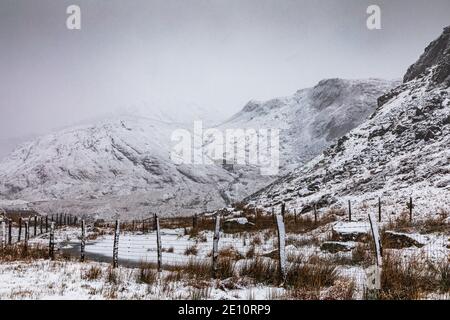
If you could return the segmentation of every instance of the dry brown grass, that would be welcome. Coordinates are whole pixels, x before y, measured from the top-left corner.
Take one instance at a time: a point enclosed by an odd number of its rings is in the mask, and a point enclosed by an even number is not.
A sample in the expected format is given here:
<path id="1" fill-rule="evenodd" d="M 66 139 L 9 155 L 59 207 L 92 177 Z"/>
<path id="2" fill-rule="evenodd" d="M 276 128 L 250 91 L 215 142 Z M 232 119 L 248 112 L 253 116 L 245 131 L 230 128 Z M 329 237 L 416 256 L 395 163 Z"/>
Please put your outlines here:
<path id="1" fill-rule="evenodd" d="M 40 245 L 31 245 L 25 246 L 23 242 L 19 244 L 9 245 L 4 248 L 0 249 L 0 261 L 4 262 L 21 261 L 28 261 L 40 259 L 48 259 L 49 257 L 48 247 Z"/>
<path id="2" fill-rule="evenodd" d="M 442 211 L 432 217 L 428 217 L 423 220 L 416 220 L 410 221 L 409 214 L 408 212 L 402 212 L 401 214 L 397 219 L 389 221 L 389 223 L 385 226 L 384 230 L 390 230 L 400 232 L 419 232 L 424 234 L 435 233 L 440 233 L 442 232 L 448 234 L 450 233 L 450 224 L 445 220 L 450 216 L 448 212 L 442 210 Z"/>
<path id="3" fill-rule="evenodd" d="M 96 266 L 91 266 L 87 271 L 83 273 L 81 277 L 86 280 L 90 280 L 90 281 L 99 279 L 102 275 L 102 270 L 100 267 Z"/>
<path id="4" fill-rule="evenodd" d="M 139 268 L 137 279 L 138 284 L 139 283 L 144 283 L 150 285 L 152 285 L 156 283 L 158 278 L 158 273 L 156 269 L 155 269 L 153 265 L 142 264 Z"/>
<path id="5" fill-rule="evenodd" d="M 387 254 L 383 260 L 383 266 L 381 278 L 382 289 L 381 294 L 381 299 L 398 300 L 413 300 L 425 298 L 428 293 L 450 293 L 449 281 L 450 269 L 446 262 L 437 266 L 429 262 L 424 262 L 413 258 L 407 261 L 402 260 L 402 258 L 393 254 Z"/>
<path id="6" fill-rule="evenodd" d="M 324 260 L 315 260 L 311 258 L 306 260 L 299 256 L 295 261 L 289 264 L 286 271 L 286 277 L 283 284 L 287 288 L 295 290 L 300 289 L 319 290 L 320 288 L 332 286 L 337 278 L 336 266 L 329 263 L 324 263 Z M 281 281 L 278 262 L 270 259 L 263 259 L 258 257 L 245 263 L 240 271 L 241 276 L 246 276 L 252 278 L 255 283 L 260 283 L 268 285 L 279 285 Z"/>
<path id="7" fill-rule="evenodd" d="M 298 216 L 296 220 L 294 216 L 288 215 L 285 216 L 285 220 L 286 232 L 293 233 L 306 233 L 328 224 L 337 220 L 334 214 L 326 213 L 328 214 L 318 216 L 317 223 L 314 218 L 310 216 Z"/>
<path id="8" fill-rule="evenodd" d="M 189 246 L 185 249 L 184 254 L 184 255 L 188 256 L 191 255 L 196 256 L 198 253 L 198 249 L 194 244 L 193 246 Z"/>
<path id="9" fill-rule="evenodd" d="M 230 260 L 236 261 L 240 260 L 244 258 L 242 254 L 234 248 L 230 246 L 222 249 L 219 251 L 219 257 L 220 259 L 225 258 L 232 259 Z"/>
<path id="10" fill-rule="evenodd" d="M 120 282 L 120 275 L 118 270 L 113 268 L 110 266 L 109 268 L 108 266 L 106 278 L 107 282 L 113 285 L 118 285 Z"/>

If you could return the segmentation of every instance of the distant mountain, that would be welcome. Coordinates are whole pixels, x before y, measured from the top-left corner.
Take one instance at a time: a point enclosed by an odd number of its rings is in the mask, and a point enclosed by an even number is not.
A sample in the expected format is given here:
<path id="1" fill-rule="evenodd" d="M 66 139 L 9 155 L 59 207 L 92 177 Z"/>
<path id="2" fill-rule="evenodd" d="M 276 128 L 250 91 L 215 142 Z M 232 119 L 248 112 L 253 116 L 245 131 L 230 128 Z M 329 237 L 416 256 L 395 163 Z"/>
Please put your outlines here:
<path id="1" fill-rule="evenodd" d="M 0 163 L 0 199 L 9 200 L 19 199 L 32 202 L 32 206 L 45 212 L 68 210 L 73 213 L 94 215 L 100 217 L 121 215 L 125 217 L 139 217 L 154 212 L 164 215 L 179 215 L 212 210 L 228 205 L 245 197 L 274 181 L 277 177 L 261 176 L 257 166 L 224 166 L 219 162 L 209 165 L 178 165 L 171 161 L 169 154 L 172 146 L 171 133 L 181 125 L 143 117 L 131 116 L 118 116 L 103 120 L 91 125 L 81 125 L 41 137 L 22 145 Z M 393 88 L 394 82 L 379 80 L 349 80 L 332 79 L 322 81 L 315 88 L 301 90 L 289 97 L 276 99 L 266 102 L 249 102 L 241 112 L 216 128 L 281 128 L 280 140 L 282 172 L 302 164 L 316 155 L 335 140 L 365 120 L 377 108 L 376 97 Z"/>
<path id="2" fill-rule="evenodd" d="M 430 44 L 418 61 L 409 68 L 404 78 L 404 83 L 378 99 L 378 108 L 370 118 L 341 138 L 319 156 L 246 199 L 248 203 L 269 207 L 285 201 L 288 208 L 303 212 L 310 211 L 313 206 L 328 208 L 333 205 L 346 206 L 349 199 L 361 206 L 358 211 L 364 214 L 376 207 L 378 196 L 383 199 L 393 212 L 400 212 L 406 208 L 405 204 L 411 195 L 417 205 L 415 211 L 424 214 L 434 214 L 441 210 L 450 210 L 450 27 L 447 27 L 439 38 Z"/>
<path id="3" fill-rule="evenodd" d="M 319 154 L 334 141 L 366 120 L 375 109 L 377 105 L 377 98 L 387 92 L 401 82 L 376 79 L 360 80 L 327 79 L 320 82 L 314 87 L 297 91 L 293 96 L 275 99 L 264 102 L 251 101 L 241 111 L 218 128 L 280 128 L 280 156 L 281 172 L 286 173 L 310 160 Z"/>

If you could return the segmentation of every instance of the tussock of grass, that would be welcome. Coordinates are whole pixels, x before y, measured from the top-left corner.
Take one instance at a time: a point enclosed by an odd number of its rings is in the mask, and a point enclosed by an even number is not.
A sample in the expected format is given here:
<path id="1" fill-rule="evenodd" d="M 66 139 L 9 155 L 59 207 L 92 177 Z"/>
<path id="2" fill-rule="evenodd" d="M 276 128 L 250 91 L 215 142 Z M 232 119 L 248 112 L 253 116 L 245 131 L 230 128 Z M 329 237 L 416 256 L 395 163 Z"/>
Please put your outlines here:
<path id="1" fill-rule="evenodd" d="M 102 270 L 100 267 L 96 266 L 91 266 L 87 271 L 82 274 L 82 279 L 88 280 L 93 281 L 91 280 L 96 280 L 102 277 Z"/>
<path id="2" fill-rule="evenodd" d="M 144 264 L 140 266 L 138 274 L 137 281 L 140 283 L 144 283 L 150 285 L 152 285 L 156 283 L 158 278 L 158 273 L 156 269 L 155 270 L 153 266 L 146 265 Z"/>
<path id="3" fill-rule="evenodd" d="M 196 246 L 189 246 L 185 249 L 184 254 L 184 255 L 188 256 L 191 255 L 196 256 L 198 254 L 198 250 Z"/>

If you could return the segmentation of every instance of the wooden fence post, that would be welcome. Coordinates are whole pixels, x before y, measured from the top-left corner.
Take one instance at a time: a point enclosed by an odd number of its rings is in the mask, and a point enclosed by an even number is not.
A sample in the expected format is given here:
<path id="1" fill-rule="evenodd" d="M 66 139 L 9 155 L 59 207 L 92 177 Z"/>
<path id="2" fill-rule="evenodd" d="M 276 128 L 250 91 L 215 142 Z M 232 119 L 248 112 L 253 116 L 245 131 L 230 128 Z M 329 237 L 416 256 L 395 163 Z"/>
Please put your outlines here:
<path id="1" fill-rule="evenodd" d="M 280 284 L 284 284 L 286 277 L 286 263 L 285 242 L 286 237 L 285 232 L 285 227 L 284 222 L 282 216 L 278 215 L 277 216 L 277 220 L 278 242 L 278 252 L 279 258 Z"/>
<path id="2" fill-rule="evenodd" d="M 351 223 L 352 219 L 352 215 L 351 206 L 351 202 L 352 201 L 348 200 L 348 210 L 349 220 Z"/>
<path id="3" fill-rule="evenodd" d="M 317 226 L 318 219 L 317 206 L 315 202 L 314 204 L 314 222 Z"/>
<path id="4" fill-rule="evenodd" d="M 48 215 L 46 215 L 45 222 L 45 228 L 47 234 L 48 231 Z M 53 221 L 53 218 L 52 219 Z"/>
<path id="5" fill-rule="evenodd" d="M 4 218 L 1 223 L 2 227 L 2 249 L 6 247 L 6 222 Z"/>
<path id="6" fill-rule="evenodd" d="M 37 235 L 37 217 L 35 214 L 34 219 L 34 237 L 38 236 Z"/>
<path id="7" fill-rule="evenodd" d="M 413 201 L 412 197 L 410 197 L 409 206 L 409 212 L 410 218 L 410 222 L 412 222 L 413 218 Z"/>
<path id="8" fill-rule="evenodd" d="M 294 211 L 294 224 L 297 224 L 297 212 L 295 208 Z"/>
<path id="9" fill-rule="evenodd" d="M 218 262 L 218 257 L 219 255 L 218 250 L 218 246 L 220 234 L 220 213 L 218 212 L 215 217 L 215 225 L 213 242 L 212 263 L 212 274 L 213 278 L 216 278 L 217 274 Z"/>
<path id="10" fill-rule="evenodd" d="M 44 220 L 43 216 L 40 216 L 40 220 L 39 218 L 40 222 L 40 234 L 44 233 L 43 232 L 43 218 Z"/>
<path id="11" fill-rule="evenodd" d="M 22 230 L 22 219 L 20 216 L 19 221 L 19 225 L 18 238 L 18 242 L 22 241 L 21 240 Z"/>
<path id="12" fill-rule="evenodd" d="M 159 218 L 156 214 L 155 217 L 156 230 L 157 246 L 157 264 L 158 272 L 161 272 L 162 270 L 162 246 L 160 230 Z"/>
<path id="13" fill-rule="evenodd" d="M 142 219 L 142 233 L 145 234 L 145 221 L 146 220 Z"/>
<path id="14" fill-rule="evenodd" d="M 85 261 L 85 220 L 82 220 L 81 223 L 81 238 L 80 255 L 80 261 L 83 262 Z"/>
<path id="15" fill-rule="evenodd" d="M 369 220 L 376 253 L 376 263 L 374 276 L 371 285 L 374 285 L 375 295 L 378 299 L 381 288 L 381 282 L 382 260 L 382 247 L 381 240 L 375 218 L 369 213 Z"/>
<path id="16" fill-rule="evenodd" d="M 378 201 L 378 222 L 381 222 L 382 220 L 382 216 L 381 203 L 381 199 L 379 196 Z"/>
<path id="17" fill-rule="evenodd" d="M 116 220 L 115 227 L 114 241 L 113 252 L 113 268 L 117 268 L 118 266 L 118 255 L 119 241 L 120 225 L 120 221 L 118 220 Z"/>
<path id="18" fill-rule="evenodd" d="M 156 231 L 157 227 L 156 222 L 157 216 L 155 213 L 153 216 L 153 231 Z"/>
<path id="19" fill-rule="evenodd" d="M 8 228 L 8 245 L 11 245 L 12 243 L 12 223 L 13 223 L 12 219 L 9 219 Z"/>
<path id="20" fill-rule="evenodd" d="M 25 237 L 24 241 L 25 239 L 24 245 L 25 243 L 25 249 L 29 248 L 28 247 L 29 233 L 29 221 L 27 221 L 29 220 L 25 221 Z"/>
<path id="21" fill-rule="evenodd" d="M 193 219 L 193 229 L 197 229 L 198 226 L 197 221 L 197 214 L 194 214 Z"/>
<path id="22" fill-rule="evenodd" d="M 51 222 L 50 227 L 49 245 L 49 257 L 51 260 L 55 260 L 54 249 L 54 238 L 55 222 Z"/>
<path id="23" fill-rule="evenodd" d="M 281 206 L 281 215 L 284 221 L 285 217 L 285 203 L 283 202 Z"/>

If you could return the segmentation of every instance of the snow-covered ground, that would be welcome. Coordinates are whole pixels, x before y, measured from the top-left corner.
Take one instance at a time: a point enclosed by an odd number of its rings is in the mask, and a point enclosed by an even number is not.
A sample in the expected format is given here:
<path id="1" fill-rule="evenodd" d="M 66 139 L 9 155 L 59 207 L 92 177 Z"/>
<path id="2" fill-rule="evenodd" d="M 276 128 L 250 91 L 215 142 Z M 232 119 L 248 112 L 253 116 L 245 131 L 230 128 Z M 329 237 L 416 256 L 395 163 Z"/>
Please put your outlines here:
<path id="1" fill-rule="evenodd" d="M 85 263 L 66 261 L 49 261 L 41 260 L 29 263 L 17 262 L 0 264 L 0 300 L 15 299 L 56 299 L 60 300 L 67 299 L 78 299 L 82 300 L 95 299 L 143 300 L 148 299 L 156 300 L 173 299 L 192 299 L 199 296 L 205 299 L 268 299 L 276 290 L 282 293 L 283 289 L 261 286 L 230 290 L 226 290 L 212 286 L 204 290 L 198 289 L 183 282 L 171 282 L 169 290 L 163 279 L 169 273 L 164 270 L 155 284 L 140 283 L 138 279 L 139 269 L 120 267 L 115 271 L 118 279 L 116 283 L 109 281 L 108 276 L 111 271 L 110 264 L 94 262 Z M 86 275 L 90 268 L 101 268 L 101 276 L 97 279 L 87 279 Z"/>

